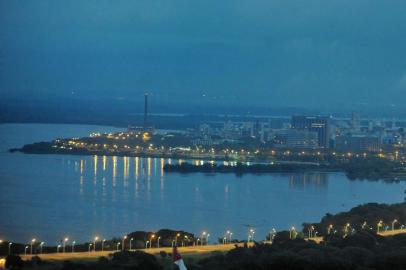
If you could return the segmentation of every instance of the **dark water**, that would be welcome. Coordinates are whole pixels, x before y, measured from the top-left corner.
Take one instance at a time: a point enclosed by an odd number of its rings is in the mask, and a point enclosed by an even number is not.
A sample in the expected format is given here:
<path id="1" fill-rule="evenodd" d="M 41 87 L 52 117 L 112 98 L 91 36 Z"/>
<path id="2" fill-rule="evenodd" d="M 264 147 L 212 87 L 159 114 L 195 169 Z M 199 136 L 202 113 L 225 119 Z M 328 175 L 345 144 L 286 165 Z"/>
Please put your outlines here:
<path id="1" fill-rule="evenodd" d="M 288 228 L 293 225 L 298 226 L 305 221 L 318 221 L 326 212 L 335 213 L 347 210 L 359 204 L 369 202 L 385 202 L 390 203 L 402 201 L 406 183 L 396 183 L 390 184 L 382 182 L 350 181 L 341 173 L 329 173 L 268 175 L 246 175 L 239 177 L 232 174 L 195 174 L 185 175 L 164 173 L 161 166 L 169 160 L 116 157 L 102 157 L 58 155 L 32 155 L 5 152 L 8 148 L 17 147 L 30 142 L 48 140 L 58 137 L 85 136 L 92 132 L 112 131 L 117 129 L 109 127 L 73 125 L 13 124 L 0 125 L 0 238 L 14 241 L 27 242 L 34 237 L 53 245 L 64 236 L 80 241 L 88 241 L 96 235 L 106 238 L 117 236 L 136 230 L 156 230 L 162 228 L 182 229 L 195 233 L 199 233 L 204 230 L 210 232 L 212 241 L 218 236 L 222 236 L 225 230 L 232 230 L 237 238 L 246 238 L 247 224 L 255 225 L 257 238 L 263 239 L 268 231 L 274 227 L 279 230 Z M 180 161 L 171 159 L 172 163 Z"/>

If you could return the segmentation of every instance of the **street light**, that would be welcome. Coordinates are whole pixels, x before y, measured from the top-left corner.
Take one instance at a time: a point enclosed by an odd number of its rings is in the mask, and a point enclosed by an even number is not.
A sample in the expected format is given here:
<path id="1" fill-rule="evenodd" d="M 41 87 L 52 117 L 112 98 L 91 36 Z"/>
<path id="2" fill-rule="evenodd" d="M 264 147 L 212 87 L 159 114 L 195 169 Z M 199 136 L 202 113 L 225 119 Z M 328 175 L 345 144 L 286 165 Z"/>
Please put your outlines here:
<path id="1" fill-rule="evenodd" d="M 383 221 L 381 220 L 380 220 L 377 225 L 377 232 L 379 235 L 380 229 L 383 225 Z"/>
<path id="2" fill-rule="evenodd" d="M 117 251 L 119 251 L 120 242 L 118 242 L 117 245 Z"/>
<path id="3" fill-rule="evenodd" d="M 206 243 L 207 246 L 209 242 L 209 238 L 210 234 L 207 234 Z"/>
<path id="4" fill-rule="evenodd" d="M 91 252 L 91 248 L 93 244 L 91 243 L 89 243 L 88 253 L 89 252 L 90 253 Z"/>
<path id="5" fill-rule="evenodd" d="M 180 237 L 180 233 L 177 233 L 175 238 L 175 242 L 177 246 L 178 240 L 179 235 Z"/>
<path id="6" fill-rule="evenodd" d="M 57 253 L 59 253 L 59 248 L 60 250 L 61 245 L 57 245 Z"/>
<path id="7" fill-rule="evenodd" d="M 107 239 L 103 239 L 102 242 L 102 251 L 104 251 L 104 243 L 106 240 Z"/>
<path id="8" fill-rule="evenodd" d="M 63 253 L 65 253 L 66 243 L 69 239 L 67 238 L 65 238 L 63 242 Z"/>
<path id="9" fill-rule="evenodd" d="M 313 233 L 315 229 L 315 228 L 312 224 L 308 229 L 308 236 L 309 240 L 311 238 L 313 238 Z"/>
<path id="10" fill-rule="evenodd" d="M 31 254 L 33 254 L 33 244 L 35 243 L 36 239 L 35 238 L 31 240 L 30 251 Z"/>
<path id="11" fill-rule="evenodd" d="M 160 246 L 160 241 L 161 237 L 160 235 L 157 239 L 157 248 L 161 247 Z"/>
<path id="12" fill-rule="evenodd" d="M 125 249 L 125 241 L 127 238 L 127 236 L 124 236 L 122 242 L 122 251 L 126 250 Z"/>
<path id="13" fill-rule="evenodd" d="M 74 248 L 75 248 L 76 241 L 73 241 L 72 244 L 72 254 L 74 252 Z"/>
<path id="14" fill-rule="evenodd" d="M 330 224 L 327 229 L 327 233 L 330 235 L 334 228 L 332 224 Z"/>
<path id="15" fill-rule="evenodd" d="M 395 222 L 396 223 L 399 221 L 397 219 L 394 219 L 392 223 L 392 232 L 394 229 Z"/>
<path id="16" fill-rule="evenodd" d="M 25 252 L 24 250 L 25 254 L 26 256 L 27 254 L 27 252 L 28 246 L 25 246 Z"/>
<path id="17" fill-rule="evenodd" d="M 150 248 L 152 248 L 152 242 L 155 237 L 155 234 L 153 234 L 150 239 Z"/>
<path id="18" fill-rule="evenodd" d="M 8 246 L 8 255 L 11 255 L 11 247 L 13 243 L 11 241 Z"/>
<path id="19" fill-rule="evenodd" d="M 45 243 L 46 242 L 41 242 L 40 245 L 40 254 L 44 253 L 43 252 L 43 247 Z"/>
<path id="20" fill-rule="evenodd" d="M 94 239 L 94 252 L 96 252 L 96 243 L 99 239 L 99 238 L 97 235 Z"/>
<path id="21" fill-rule="evenodd" d="M 201 240 L 201 245 L 203 245 L 203 242 L 205 238 L 206 234 L 205 230 L 204 232 L 203 230 Z"/>
<path id="22" fill-rule="evenodd" d="M 148 247 L 148 243 L 151 241 L 147 240 L 145 246 L 146 250 Z"/>
<path id="23" fill-rule="evenodd" d="M 290 239 L 291 239 L 295 238 L 296 234 L 295 236 L 296 230 L 294 226 L 292 226 L 289 232 L 290 232 L 289 237 L 290 235 Z"/>
<path id="24" fill-rule="evenodd" d="M 132 248 L 132 244 L 133 238 L 131 238 L 130 241 L 130 247 L 129 249 L 131 252 Z"/>
<path id="25" fill-rule="evenodd" d="M 229 238 L 229 243 L 231 243 L 232 239 L 232 237 L 233 233 L 231 232 L 230 231 Z"/>

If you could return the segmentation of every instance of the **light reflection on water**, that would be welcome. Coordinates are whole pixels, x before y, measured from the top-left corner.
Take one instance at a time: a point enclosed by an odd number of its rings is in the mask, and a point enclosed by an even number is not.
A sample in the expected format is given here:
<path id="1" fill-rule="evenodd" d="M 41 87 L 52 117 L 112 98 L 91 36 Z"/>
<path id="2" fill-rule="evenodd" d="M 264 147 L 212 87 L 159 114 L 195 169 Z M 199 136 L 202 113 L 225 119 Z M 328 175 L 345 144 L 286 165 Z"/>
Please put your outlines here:
<path id="1" fill-rule="evenodd" d="M 209 231 L 214 238 L 222 235 L 226 229 L 231 229 L 238 238 L 246 238 L 246 224 L 255 225 L 257 231 L 256 236 L 262 238 L 274 227 L 279 230 L 288 228 L 293 225 L 297 226 L 306 221 L 318 221 L 327 212 L 334 213 L 347 210 L 356 205 L 372 201 L 385 202 L 398 202 L 403 200 L 403 192 L 406 188 L 406 183 L 396 183 L 390 184 L 382 182 L 350 181 L 343 174 L 333 173 L 244 175 L 239 177 L 233 174 L 189 174 L 165 173 L 163 169 L 164 164 L 180 164 L 185 160 L 153 158 L 94 156 L 30 155 L 17 153 L 12 154 L 4 151 L 0 154 L 0 212 L 4 216 L 0 220 L 0 238 L 18 241 L 26 241 L 34 236 L 52 244 L 66 234 L 77 241 L 87 241 L 94 235 L 100 235 L 106 238 L 117 236 L 136 230 L 157 230 L 162 228 L 183 229 L 197 234 L 204 230 Z M 59 136 L 61 125 L 0 125 L 1 140 L 11 147 L 20 146 L 26 140 L 17 136 L 30 132 L 33 141 L 47 140 Z M 69 126 L 67 133 L 81 135 L 84 126 Z M 88 131 L 94 131 L 95 127 L 87 126 Z M 201 160 L 195 164 L 205 164 Z"/>

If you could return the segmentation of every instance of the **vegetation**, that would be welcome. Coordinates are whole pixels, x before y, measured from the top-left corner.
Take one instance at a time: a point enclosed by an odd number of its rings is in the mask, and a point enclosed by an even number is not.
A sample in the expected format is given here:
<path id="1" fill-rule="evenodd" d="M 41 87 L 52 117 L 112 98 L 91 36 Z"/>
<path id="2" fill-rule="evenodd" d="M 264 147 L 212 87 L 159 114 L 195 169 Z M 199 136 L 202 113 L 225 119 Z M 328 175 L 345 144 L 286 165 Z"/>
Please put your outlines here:
<path id="1" fill-rule="evenodd" d="M 195 172 L 208 173 L 234 173 L 238 175 L 249 173 L 259 174 L 266 173 L 282 173 L 320 171 L 344 171 L 348 177 L 353 180 L 358 179 L 379 180 L 380 179 L 392 181 L 406 179 L 406 173 L 404 165 L 398 162 L 385 159 L 375 158 L 352 158 L 354 159 L 344 161 L 338 160 L 332 160 L 329 162 L 320 163 L 310 162 L 277 162 L 270 164 L 254 164 L 250 165 L 238 163 L 234 166 L 226 165 L 220 165 L 209 163 L 202 165 L 194 165 L 189 163 L 175 164 L 167 164 L 163 167 L 166 172 L 170 172 L 191 173 Z"/>

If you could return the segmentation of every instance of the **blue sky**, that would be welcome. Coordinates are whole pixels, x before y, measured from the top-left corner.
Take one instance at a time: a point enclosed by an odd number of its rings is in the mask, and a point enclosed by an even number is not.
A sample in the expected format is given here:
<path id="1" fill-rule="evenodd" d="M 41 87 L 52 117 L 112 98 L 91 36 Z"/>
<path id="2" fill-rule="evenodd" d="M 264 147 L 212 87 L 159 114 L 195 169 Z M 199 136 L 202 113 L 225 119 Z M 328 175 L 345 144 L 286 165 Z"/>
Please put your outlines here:
<path id="1" fill-rule="evenodd" d="M 71 97 L 87 99 L 133 99 L 147 90 L 162 100 L 168 99 L 191 102 L 204 103 L 310 107 L 377 105 L 403 107 L 406 101 L 406 1 L 323 0 L 293 1 L 150 1 L 32 1 L 1 1 L 0 7 L 0 94 L 7 98 L 56 98 Z"/>

